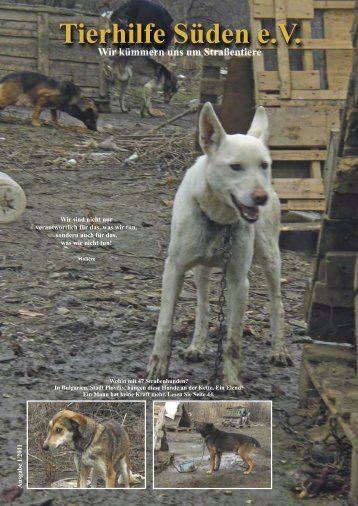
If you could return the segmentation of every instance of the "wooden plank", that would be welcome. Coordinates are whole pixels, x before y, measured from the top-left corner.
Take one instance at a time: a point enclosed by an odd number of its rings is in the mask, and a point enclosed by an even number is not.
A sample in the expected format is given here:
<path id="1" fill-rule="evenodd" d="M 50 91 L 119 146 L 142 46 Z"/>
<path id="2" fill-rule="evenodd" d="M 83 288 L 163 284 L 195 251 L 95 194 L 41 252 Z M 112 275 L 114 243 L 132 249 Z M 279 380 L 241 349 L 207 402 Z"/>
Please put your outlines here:
<path id="1" fill-rule="evenodd" d="M 354 10 L 355 6 L 355 1 L 353 0 L 320 0 L 314 0 L 314 9 L 332 9 L 336 10 L 339 9 L 350 10 Z"/>
<path id="2" fill-rule="evenodd" d="M 300 2 L 287 1 L 287 18 L 310 19 L 314 17 L 313 5 L 312 0 L 300 0 Z M 274 0 L 253 0 L 252 10 L 252 14 L 254 18 L 274 18 L 275 11 Z"/>
<path id="3" fill-rule="evenodd" d="M 358 251 L 358 230 L 355 222 L 348 220 L 335 220 L 325 217 L 323 220 L 321 230 L 319 251 L 320 255 L 323 255 L 330 251 Z"/>
<path id="4" fill-rule="evenodd" d="M 307 72 L 307 70 L 311 70 L 314 68 L 313 55 L 312 51 L 308 50 L 305 50 L 303 56 L 303 62 L 304 68 Z M 304 20 L 301 24 L 301 30 L 302 38 L 303 40 L 310 39 L 311 37 L 311 20 Z"/>
<path id="5" fill-rule="evenodd" d="M 289 52 L 287 44 L 279 44 L 277 47 L 277 59 L 278 63 L 279 85 L 280 97 L 284 99 L 288 99 L 291 95 L 291 78 L 290 71 Z M 287 24 L 286 10 L 288 3 L 286 0 L 274 0 L 275 12 L 275 17 L 276 27 L 280 23 Z"/>
<path id="6" fill-rule="evenodd" d="M 8 10 L 7 10 L 6 6 L 2 5 L 0 7 L 0 17 L 1 21 L 5 20 L 14 21 L 19 21 L 32 22 L 37 23 L 37 17 L 36 10 L 33 10 L 33 7 L 31 7 L 31 10 L 29 6 L 24 10 L 19 9 L 14 6 Z"/>
<path id="7" fill-rule="evenodd" d="M 329 110 L 334 112 L 332 113 L 343 110 L 344 104 L 344 99 L 314 99 L 313 103 L 312 99 L 289 99 L 283 102 L 278 95 L 272 94 L 271 95 L 264 92 L 260 92 L 258 98 L 260 105 L 267 107 L 279 107 L 283 105 L 287 107 L 299 107 L 304 108 L 308 106 L 311 107 L 313 106 L 318 107 L 322 110 Z M 296 89 L 292 92 L 295 93 Z"/>
<path id="8" fill-rule="evenodd" d="M 324 165 L 323 174 L 323 179 L 325 191 L 325 195 L 328 203 L 332 188 L 332 182 L 335 176 L 336 170 L 336 164 L 338 149 L 340 138 L 340 129 L 332 129 L 330 133 L 330 138 L 328 144 L 327 158 Z"/>
<path id="9" fill-rule="evenodd" d="M 320 76 L 319 71 L 312 70 L 310 71 L 290 71 L 290 78 L 291 88 L 294 90 L 299 90 L 320 89 Z M 266 71 L 264 72 L 258 72 L 258 83 L 260 91 L 272 91 L 279 90 L 280 84 L 280 79 L 278 71 Z"/>
<path id="10" fill-rule="evenodd" d="M 90 83 L 92 87 L 98 86 L 99 78 L 99 66 L 96 64 L 87 63 L 87 64 L 71 62 L 53 62 L 53 60 L 50 64 L 50 69 L 49 71 L 50 75 L 58 79 L 67 80 L 65 79 L 73 80 L 74 83 L 80 86 L 88 86 Z"/>
<path id="11" fill-rule="evenodd" d="M 315 199 L 319 199 L 324 197 L 323 186 L 322 180 L 318 179 L 303 179 L 291 178 L 287 179 L 279 178 L 277 179 L 273 179 L 272 183 L 274 187 L 280 198 L 285 199 L 305 199 L 310 198 Z"/>
<path id="12" fill-rule="evenodd" d="M 354 287 L 353 286 L 355 267 L 356 262 L 358 259 L 358 252 L 329 252 L 326 254 L 325 269 L 325 277 L 328 288 L 333 289 L 344 289 L 353 291 Z"/>
<path id="13" fill-rule="evenodd" d="M 342 90 L 314 90 L 310 91 L 306 90 L 299 91 L 297 90 L 293 90 L 291 95 L 292 99 L 317 100 L 340 100 L 344 101 L 346 98 L 346 91 Z"/>
<path id="14" fill-rule="evenodd" d="M 252 58 L 253 64 L 254 75 L 255 87 L 255 98 L 256 104 L 260 104 L 259 91 L 258 75 L 265 70 L 264 63 L 264 58 L 263 53 L 260 57 Z M 251 22 L 252 30 L 256 33 L 258 33 L 261 29 L 262 28 L 262 24 L 260 20 L 257 20 L 253 18 L 251 18 Z"/>
<path id="15" fill-rule="evenodd" d="M 324 211 L 325 207 L 325 201 L 316 199 L 299 199 L 295 200 L 291 199 L 292 200 L 284 200 L 281 204 L 281 210 L 286 211 L 294 210 L 307 211 Z"/>
<path id="16" fill-rule="evenodd" d="M 274 161 L 301 161 L 322 160 L 326 160 L 326 150 L 276 150 L 272 149 L 270 152 L 271 156 Z"/>
<path id="17" fill-rule="evenodd" d="M 49 20 L 48 13 L 39 13 L 38 16 L 38 71 L 46 75 L 49 73 L 49 30 L 48 28 L 49 24 Z"/>
<path id="18" fill-rule="evenodd" d="M 88 46 L 80 46 L 76 45 L 70 46 L 65 45 L 59 41 L 50 40 L 49 45 L 49 56 L 50 60 L 55 61 L 67 61 L 87 63 L 98 63 L 98 52 L 96 48 Z"/>
<path id="19" fill-rule="evenodd" d="M 331 90 L 341 91 L 346 94 L 353 62 L 353 51 L 337 50 L 328 50 L 326 53 L 326 63 L 328 87 Z M 351 37 L 350 32 L 353 24 L 354 16 L 354 12 L 347 10 L 337 12 L 329 10 L 324 13 L 324 27 L 325 37 L 330 40 L 336 41 L 342 39 L 347 39 Z"/>
<path id="20" fill-rule="evenodd" d="M 322 192 L 323 190 L 323 186 L 321 168 L 321 163 L 318 161 L 311 161 L 310 166 L 310 174 L 311 178 L 314 178 L 320 180 L 322 183 Z"/>
<path id="21" fill-rule="evenodd" d="M 1 56 L 6 56 L 28 58 L 37 58 L 37 40 L 28 38 L 16 37 L 9 38 L 0 36 L 0 40 Z"/>
<path id="22" fill-rule="evenodd" d="M 301 108 L 297 107 L 288 108 L 273 108 L 267 109 L 270 126 L 270 132 L 269 147 L 282 147 L 287 146 L 292 147 L 296 146 L 305 147 L 318 147 L 316 146 L 326 147 L 330 129 L 339 124 L 339 112 L 336 111 L 329 114 L 325 111 L 318 108 L 312 107 Z"/>
<path id="23" fill-rule="evenodd" d="M 322 344 L 318 343 L 312 344 L 306 344 L 304 347 L 303 355 L 306 360 L 317 362 L 319 363 L 324 362 L 330 362 L 343 361 L 349 364 L 354 365 L 355 360 L 352 353 L 353 349 L 351 346 L 333 345 Z"/>
<path id="24" fill-rule="evenodd" d="M 0 36 L 7 37 L 18 37 L 19 35 L 19 30 L 15 29 L 6 29 L 0 28 Z M 37 36 L 37 30 L 21 30 L 21 33 L 22 37 L 27 38 L 36 38 Z"/>

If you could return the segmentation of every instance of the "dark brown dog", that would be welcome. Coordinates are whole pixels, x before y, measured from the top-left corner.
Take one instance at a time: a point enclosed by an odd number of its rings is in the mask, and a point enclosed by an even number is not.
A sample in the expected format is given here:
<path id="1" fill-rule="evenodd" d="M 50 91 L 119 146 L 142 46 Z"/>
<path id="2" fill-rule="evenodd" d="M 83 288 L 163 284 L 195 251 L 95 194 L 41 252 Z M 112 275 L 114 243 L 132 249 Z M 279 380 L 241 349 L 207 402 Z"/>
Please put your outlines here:
<path id="1" fill-rule="evenodd" d="M 82 95 L 80 88 L 70 81 L 65 81 L 61 82 L 36 72 L 23 71 L 9 74 L 0 80 L 0 109 L 19 103 L 33 106 L 32 123 L 33 126 L 41 126 L 39 118 L 43 108 L 50 108 L 53 123 L 57 126 L 57 111 L 59 110 L 67 113 L 83 122 L 88 129 L 97 131 L 98 110 L 93 100 Z"/>
<path id="2" fill-rule="evenodd" d="M 251 455 L 252 451 L 256 448 L 261 448 L 260 444 L 255 438 L 239 433 L 229 433 L 218 429 L 211 423 L 195 423 L 195 430 L 201 434 L 205 441 L 210 454 L 210 468 L 207 474 L 211 474 L 219 469 L 221 461 L 222 453 L 227 452 L 232 452 L 238 454 L 247 465 L 247 467 L 243 474 L 250 474 L 254 468 L 254 464 Z"/>

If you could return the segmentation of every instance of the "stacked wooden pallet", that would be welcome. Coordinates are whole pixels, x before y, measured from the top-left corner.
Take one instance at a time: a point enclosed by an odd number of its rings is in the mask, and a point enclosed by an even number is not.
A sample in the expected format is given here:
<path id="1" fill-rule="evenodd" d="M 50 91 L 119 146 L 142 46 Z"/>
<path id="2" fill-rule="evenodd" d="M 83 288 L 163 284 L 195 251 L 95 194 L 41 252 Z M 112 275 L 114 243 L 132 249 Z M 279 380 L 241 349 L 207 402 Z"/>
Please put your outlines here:
<path id="1" fill-rule="evenodd" d="M 278 43 L 255 47 L 263 50 L 263 57 L 253 58 L 254 70 L 256 103 L 266 107 L 269 115 L 271 128 L 270 145 L 274 162 L 274 184 L 280 196 L 283 210 L 303 210 L 324 211 L 325 206 L 322 176 L 322 164 L 326 157 L 326 149 L 330 129 L 340 126 L 340 115 L 346 96 L 353 52 L 351 38 L 351 30 L 354 18 L 354 1 L 312 0 L 251 0 L 252 29 L 254 34 L 263 28 L 269 29 Z M 296 34 L 301 40 L 300 44 L 285 44 L 278 30 L 278 23 L 287 24 L 290 31 L 293 21 L 298 24 L 300 32 Z"/>
<path id="2" fill-rule="evenodd" d="M 280 197 L 283 210 L 314 211 L 324 212 L 325 206 L 325 196 L 322 175 L 323 164 L 326 158 L 329 133 L 332 129 L 340 127 L 340 119 L 344 105 L 353 55 L 351 33 L 354 17 L 354 1 L 318 0 L 250 0 L 251 28 L 254 37 L 262 28 L 267 28 L 277 40 L 277 44 L 257 45 L 254 49 L 261 49 L 264 55 L 251 58 L 233 58 L 226 62 L 221 58 L 203 57 L 203 74 L 201 90 L 201 103 L 210 100 L 217 104 L 223 94 L 222 105 L 218 110 L 224 126 L 229 133 L 246 133 L 252 117 L 254 106 L 261 105 L 266 107 L 270 121 L 270 134 L 269 145 L 272 152 L 274 185 Z M 301 43 L 287 45 L 278 32 L 277 23 L 287 23 L 290 30 L 293 20 L 299 25 Z M 227 75 L 226 80 L 219 68 L 227 65 Z"/>

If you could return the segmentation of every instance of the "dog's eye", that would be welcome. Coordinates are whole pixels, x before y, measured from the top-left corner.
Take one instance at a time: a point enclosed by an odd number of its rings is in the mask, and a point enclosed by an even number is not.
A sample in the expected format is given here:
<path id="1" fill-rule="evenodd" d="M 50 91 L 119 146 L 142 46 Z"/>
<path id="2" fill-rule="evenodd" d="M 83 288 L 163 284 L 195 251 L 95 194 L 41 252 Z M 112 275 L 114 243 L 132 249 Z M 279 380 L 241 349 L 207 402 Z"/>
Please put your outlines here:
<path id="1" fill-rule="evenodd" d="M 261 164 L 261 168 L 264 170 L 265 170 L 268 168 L 269 164 L 266 162 L 262 162 Z"/>
<path id="2" fill-rule="evenodd" d="M 244 169 L 243 168 L 242 165 L 238 164 L 231 164 L 230 166 L 232 170 L 236 171 L 240 171 Z"/>
<path id="3" fill-rule="evenodd" d="M 62 432 L 62 428 L 59 428 L 59 427 L 55 429 L 56 434 L 57 433 L 61 433 Z"/>

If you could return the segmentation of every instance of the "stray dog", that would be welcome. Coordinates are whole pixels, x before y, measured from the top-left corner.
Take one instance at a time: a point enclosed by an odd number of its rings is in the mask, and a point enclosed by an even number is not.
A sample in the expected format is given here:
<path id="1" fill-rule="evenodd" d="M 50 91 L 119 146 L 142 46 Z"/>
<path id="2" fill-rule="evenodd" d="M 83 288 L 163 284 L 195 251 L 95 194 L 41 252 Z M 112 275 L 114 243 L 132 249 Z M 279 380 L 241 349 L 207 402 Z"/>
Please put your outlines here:
<path id="1" fill-rule="evenodd" d="M 169 70 L 166 66 L 149 57 L 123 56 L 116 56 L 111 59 L 111 64 L 104 67 L 105 78 L 113 86 L 114 94 L 118 96 L 121 112 L 125 113 L 129 111 L 125 104 L 125 95 L 130 85 L 133 75 L 133 67 L 138 74 L 153 75 L 152 79 L 144 84 L 143 91 L 143 104 L 141 110 L 141 116 L 143 117 L 148 115 L 153 117 L 162 116 L 161 112 L 152 108 L 151 101 L 152 92 L 162 90 L 164 97 L 164 102 L 169 103 L 174 95 L 178 90 L 178 80 L 174 73 Z"/>
<path id="2" fill-rule="evenodd" d="M 242 434 L 222 431 L 217 428 L 211 423 L 198 423 L 194 426 L 196 431 L 200 433 L 204 439 L 210 455 L 210 468 L 207 474 L 213 474 L 213 472 L 219 470 L 221 461 L 222 453 L 227 452 L 232 452 L 238 454 L 247 465 L 247 468 L 244 472 L 244 474 L 250 474 L 254 468 L 254 464 L 251 455 L 252 451 L 256 448 L 261 448 L 260 444 L 255 438 Z"/>
<path id="3" fill-rule="evenodd" d="M 43 444 L 43 450 L 55 449 L 66 443 L 72 443 L 77 452 L 75 456 L 75 463 L 78 474 L 77 487 L 82 488 L 87 488 L 87 481 L 92 471 L 91 483 L 93 488 L 96 488 L 98 478 L 104 478 L 106 488 L 116 488 L 120 473 L 126 488 L 129 488 L 131 473 L 129 454 L 130 444 L 128 434 L 119 423 L 112 421 L 97 423 L 89 417 L 69 410 L 62 410 L 55 415 L 49 423 L 47 437 Z"/>
<path id="4" fill-rule="evenodd" d="M 89 130 L 97 131 L 97 125 L 98 113 L 97 108 L 93 100 L 82 95 L 80 88 L 70 81 L 65 81 L 61 82 L 36 72 L 23 71 L 11 73 L 4 77 L 0 81 L 0 109 L 19 103 L 33 106 L 32 125 L 37 127 L 41 126 L 39 118 L 43 108 L 50 108 L 52 121 L 55 126 L 58 126 L 57 111 L 59 110 L 67 113 L 83 122 Z"/>
<path id="5" fill-rule="evenodd" d="M 170 44 L 174 36 L 174 31 L 172 27 L 173 19 L 169 12 L 162 6 L 147 0 L 130 0 L 124 4 L 114 10 L 111 16 L 111 21 L 124 27 L 129 25 L 127 23 L 140 24 L 143 26 L 153 23 L 156 29 L 162 29 L 165 33 L 165 40 L 163 44 L 157 44 L 154 42 L 151 44 L 146 44 L 147 48 L 151 46 L 157 49 L 166 50 Z M 121 44 L 121 47 L 126 46 Z"/>
<path id="6" fill-rule="evenodd" d="M 185 274 L 188 269 L 195 268 L 195 281 L 197 288 L 197 308 L 193 341 L 184 354 L 188 360 L 198 360 L 206 350 L 206 341 L 208 325 L 209 299 L 208 291 L 210 267 L 223 265 L 223 251 L 226 228 L 230 225 L 232 241 L 231 252 L 227 267 L 228 298 L 227 339 L 224 355 L 224 381 L 228 384 L 239 384 L 242 365 L 242 341 L 243 323 L 249 288 L 248 275 L 254 252 L 264 270 L 269 290 L 273 347 L 272 362 L 281 365 L 292 364 L 285 345 L 284 334 L 284 314 L 280 287 L 281 265 L 278 241 L 280 229 L 280 205 L 278 197 L 271 185 L 271 160 L 269 151 L 265 143 L 268 137 L 268 120 L 264 107 L 258 108 L 247 135 L 227 135 L 217 117 L 210 103 L 205 103 L 199 118 L 200 144 L 205 154 L 188 170 L 175 196 L 171 228 L 171 238 L 162 283 L 162 299 L 153 352 L 149 364 L 149 378 L 163 378 L 167 376 L 171 351 L 173 316 Z"/>

